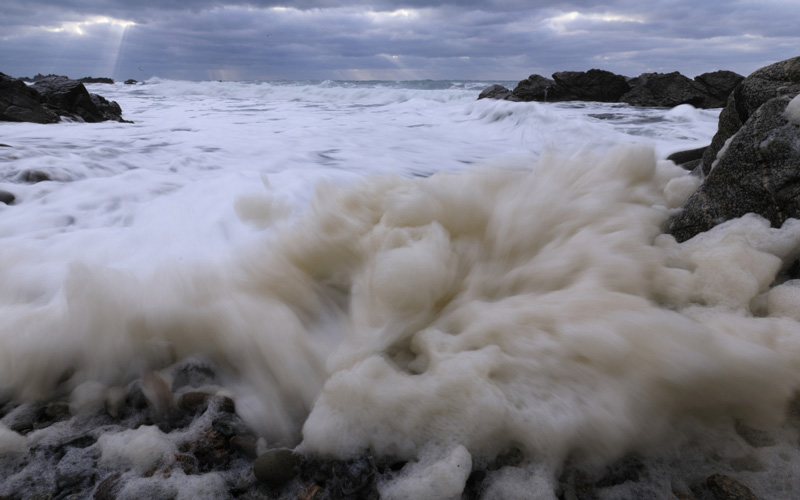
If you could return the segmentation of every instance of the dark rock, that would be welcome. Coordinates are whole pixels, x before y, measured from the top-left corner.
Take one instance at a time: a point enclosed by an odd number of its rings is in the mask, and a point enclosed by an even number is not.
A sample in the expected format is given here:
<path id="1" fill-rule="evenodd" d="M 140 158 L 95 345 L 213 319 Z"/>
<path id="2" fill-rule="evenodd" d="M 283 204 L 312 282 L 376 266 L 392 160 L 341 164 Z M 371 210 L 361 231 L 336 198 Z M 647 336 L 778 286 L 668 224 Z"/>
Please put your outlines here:
<path id="1" fill-rule="evenodd" d="M 80 83 L 97 84 L 113 84 L 115 83 L 113 79 L 105 77 L 85 77 L 79 79 Z"/>
<path id="2" fill-rule="evenodd" d="M 751 446 L 756 448 L 773 446 L 778 443 L 773 433 L 752 428 L 741 422 L 737 421 L 735 425 L 735 432 Z"/>
<path id="3" fill-rule="evenodd" d="M 576 96 L 579 100 L 603 102 L 616 102 L 631 89 L 626 77 L 603 70 L 592 69 L 586 72 L 557 72 L 552 75 L 555 82 L 560 87 L 568 94 Z"/>
<path id="4" fill-rule="evenodd" d="M 108 120 L 123 121 L 120 115 L 114 112 L 120 109 L 116 103 L 108 103 L 105 99 L 91 96 L 81 82 L 64 77 L 49 77 L 38 81 L 32 86 L 41 95 L 43 103 L 52 110 L 63 116 L 67 116 L 87 122 L 94 123 Z"/>
<path id="5" fill-rule="evenodd" d="M 637 482 L 646 472 L 646 467 L 641 458 L 635 455 L 629 455 L 607 467 L 607 469 L 603 477 L 595 483 L 595 487 L 603 488 L 622 484 L 630 481 Z"/>
<path id="6" fill-rule="evenodd" d="M 196 474 L 199 472 L 198 463 L 197 459 L 191 455 L 187 454 L 175 454 L 175 460 L 186 475 Z"/>
<path id="7" fill-rule="evenodd" d="M 700 187 L 687 201 L 680 212 L 668 222 L 668 232 L 679 241 L 684 241 L 722 222 L 750 213 L 755 213 L 769 220 L 773 227 L 779 227 L 786 219 L 800 217 L 800 126 L 789 122 L 783 115 L 790 97 L 779 97 L 771 100 L 759 108 L 736 134 Z"/>
<path id="8" fill-rule="evenodd" d="M 684 104 L 688 104 L 701 108 L 708 95 L 703 92 L 700 86 L 685 76 L 677 72 L 667 73 L 646 73 L 630 80 L 630 90 L 618 100 L 634 106 L 651 107 L 673 107 Z"/>
<path id="9" fill-rule="evenodd" d="M 191 444 L 190 449 L 196 458 L 198 463 L 198 469 L 202 472 L 207 472 L 213 470 L 226 469 L 231 460 L 231 456 L 226 436 L 211 428 L 205 430 L 201 435 L 198 440 Z"/>
<path id="10" fill-rule="evenodd" d="M 532 101 L 543 102 L 554 102 L 570 100 L 575 100 L 577 97 L 567 92 L 561 87 L 557 86 L 554 80 L 548 79 L 539 75 L 531 75 L 528 79 L 520 81 L 513 91 L 511 96 L 507 100 L 526 102 Z"/>
<path id="11" fill-rule="evenodd" d="M 703 158 L 703 172 L 707 174 L 711 169 L 718 153 L 726 141 L 740 129 L 757 109 L 769 100 L 780 95 L 794 96 L 800 93 L 800 57 L 795 57 L 762 68 L 747 76 L 734 90 L 729 96 L 725 107 L 720 114 L 717 132 Z"/>
<path id="12" fill-rule="evenodd" d="M 253 471 L 256 478 L 263 483 L 272 486 L 279 486 L 287 482 L 296 476 L 303 461 L 303 456 L 290 449 L 282 448 L 269 450 L 254 460 Z"/>
<path id="13" fill-rule="evenodd" d="M 236 435 L 248 434 L 250 431 L 249 429 L 239 416 L 234 413 L 221 413 L 212 419 L 212 428 L 227 438 Z"/>
<path id="14" fill-rule="evenodd" d="M 13 204 L 16 199 L 15 195 L 11 193 L 6 191 L 0 190 L 0 203 L 4 204 L 9 205 Z"/>
<path id="15" fill-rule="evenodd" d="M 512 95 L 512 91 L 500 85 L 495 84 L 483 90 L 478 97 L 478 100 L 486 98 L 497 99 L 501 100 L 506 99 Z"/>
<path id="16" fill-rule="evenodd" d="M 702 107 L 707 108 L 716 108 L 725 106 L 729 96 L 737 86 L 744 80 L 743 76 L 731 71 L 721 71 L 709 72 L 696 76 L 694 80 L 708 96 Z"/>
<path id="17" fill-rule="evenodd" d="M 135 84 L 140 83 L 137 80 L 133 79 L 129 79 L 125 81 L 124 84 L 131 85 L 131 84 Z"/>
<path id="18" fill-rule="evenodd" d="M 18 181 L 31 184 L 46 181 L 52 180 L 50 175 L 46 172 L 35 170 L 23 170 L 17 177 Z"/>
<path id="19" fill-rule="evenodd" d="M 218 380 L 215 366 L 208 361 L 202 358 L 196 357 L 189 357 L 177 364 L 172 370 L 172 390 L 175 391 L 187 386 L 195 387 L 217 384 Z"/>
<path id="20" fill-rule="evenodd" d="M 332 498 L 380 499 L 376 484 L 378 473 L 374 459 L 367 455 L 349 461 L 333 460 L 312 460 L 305 463 L 302 477 L 307 477 L 309 471 L 313 471 L 313 475 L 315 482 L 324 488 L 327 495 Z"/>
<path id="21" fill-rule="evenodd" d="M 758 500 L 751 490 L 743 484 L 728 476 L 720 474 L 715 474 L 707 478 L 706 482 L 706 486 L 712 494 L 715 500 Z"/>
<path id="22" fill-rule="evenodd" d="M 70 448 L 61 459 L 56 468 L 56 480 L 58 488 L 62 492 L 67 491 L 71 492 L 77 489 L 85 490 L 87 485 L 93 484 L 96 478 L 95 470 L 96 461 L 91 454 L 87 450 L 79 448 Z"/>
<path id="23" fill-rule="evenodd" d="M 0 121 L 25 122 L 31 122 L 44 124 L 60 122 L 58 114 L 46 109 L 41 102 L 41 96 L 37 90 L 30 87 L 22 81 L 0 73 Z"/>
<path id="24" fill-rule="evenodd" d="M 698 160 L 702 160 L 703 155 L 705 151 L 708 146 L 690 150 L 681 151 L 673 153 L 667 157 L 667 160 L 671 160 L 677 165 L 681 166 L 687 163 Z"/>
<path id="25" fill-rule="evenodd" d="M 233 449 L 239 452 L 246 457 L 251 458 L 257 458 L 257 441 L 254 436 L 244 435 L 234 435 L 229 440 L 229 446 Z"/>

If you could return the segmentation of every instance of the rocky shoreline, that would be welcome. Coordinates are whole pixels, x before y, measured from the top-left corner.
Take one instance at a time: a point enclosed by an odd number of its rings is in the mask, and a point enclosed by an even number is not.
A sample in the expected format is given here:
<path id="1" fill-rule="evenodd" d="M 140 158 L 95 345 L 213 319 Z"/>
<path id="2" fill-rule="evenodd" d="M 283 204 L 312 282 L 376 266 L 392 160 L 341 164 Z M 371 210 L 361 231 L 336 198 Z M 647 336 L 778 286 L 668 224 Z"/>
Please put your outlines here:
<path id="1" fill-rule="evenodd" d="M 113 388 L 90 382 L 45 401 L 21 402 L 9 395 L 0 396 L 0 500 L 111 499 L 293 499 L 316 500 L 399 498 L 398 481 L 407 489 L 411 480 L 425 498 L 502 499 L 530 498 L 532 492 L 550 491 L 539 498 L 566 500 L 672 499 L 685 500 L 759 500 L 795 498 L 800 486 L 792 471 L 800 459 L 800 400 L 790 403 L 783 427 L 760 431 L 732 419 L 718 422 L 715 426 L 682 424 L 683 441 L 665 444 L 657 449 L 632 452 L 610 464 L 596 464 L 575 455 L 561 464 L 542 464 L 513 447 L 497 457 L 475 457 L 468 470 L 461 470 L 460 450 L 419 463 L 365 454 L 345 460 L 309 454 L 295 443 L 269 443 L 255 434 L 237 413 L 237 403 L 217 367 L 204 358 L 191 357 Z M 669 222 L 665 230 L 681 242 L 726 220 L 754 211 L 778 227 L 789 217 L 800 217 L 800 94 L 800 56 L 762 68 L 736 84 L 720 117 L 719 131 L 710 147 L 675 154 L 671 158 L 705 179 L 698 190 Z M 796 275 L 800 264 L 786 270 L 781 279 Z"/>
<path id="2" fill-rule="evenodd" d="M 535 74 L 521 81 L 512 91 L 500 85 L 493 85 L 481 92 L 478 99 L 490 98 L 518 102 L 549 102 L 582 101 L 624 103 L 634 106 L 647 107 L 673 107 L 687 103 L 697 108 L 719 108 L 725 106 L 728 96 L 742 81 L 744 77 L 733 72 L 722 70 L 703 74 L 691 79 L 677 72 L 667 73 L 646 73 L 634 78 L 630 78 L 600 69 L 592 69 L 585 72 L 570 71 L 554 73 L 551 79 Z"/>

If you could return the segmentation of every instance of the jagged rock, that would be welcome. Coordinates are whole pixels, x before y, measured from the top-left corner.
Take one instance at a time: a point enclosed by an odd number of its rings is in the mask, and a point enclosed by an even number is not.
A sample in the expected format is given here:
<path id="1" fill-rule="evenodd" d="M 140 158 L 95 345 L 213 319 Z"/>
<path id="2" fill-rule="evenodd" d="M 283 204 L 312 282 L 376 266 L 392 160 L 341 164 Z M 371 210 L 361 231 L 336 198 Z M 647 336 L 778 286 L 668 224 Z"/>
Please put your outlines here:
<path id="1" fill-rule="evenodd" d="M 105 99 L 91 96 L 82 83 L 65 77 L 48 77 L 36 82 L 32 87 L 39 92 L 45 106 L 63 116 L 69 116 L 86 122 L 93 123 L 109 120 L 124 121 L 118 113 L 119 107 L 116 103 L 109 103 Z"/>
<path id="2" fill-rule="evenodd" d="M 41 102 L 41 96 L 37 90 L 27 85 L 22 81 L 0 73 L 0 121 L 29 122 L 45 124 L 58 122 L 60 118 L 57 114 L 45 108 Z"/>
<path id="3" fill-rule="evenodd" d="M 621 97 L 620 101 L 634 106 L 651 107 L 672 107 L 684 104 L 689 104 L 696 107 L 701 107 L 707 96 L 701 91 L 700 87 L 687 77 L 677 72 L 667 73 L 646 73 L 630 80 L 630 91 Z"/>
<path id="4" fill-rule="evenodd" d="M 625 77 L 604 70 L 592 69 L 586 72 L 567 71 L 554 73 L 553 78 L 556 84 L 564 90 L 566 94 L 570 94 L 576 96 L 578 100 L 602 102 L 616 102 L 632 88 Z"/>
<path id="5" fill-rule="evenodd" d="M 11 193 L 6 191 L 0 190 L 0 203 L 4 204 L 9 205 L 13 204 L 16 198 L 16 196 L 15 195 Z"/>
<path id="6" fill-rule="evenodd" d="M 124 84 L 129 85 L 140 83 L 137 80 L 133 79 L 127 79 L 129 80 L 125 80 Z"/>
<path id="7" fill-rule="evenodd" d="M 693 170 L 702 160 L 703 155 L 708 146 L 703 147 L 690 150 L 681 151 L 673 153 L 666 158 L 672 161 L 677 165 L 689 170 Z"/>
<path id="8" fill-rule="evenodd" d="M 479 96 L 478 100 L 486 98 L 496 99 L 501 100 L 506 99 L 512 95 L 512 91 L 500 85 L 495 84 L 482 91 Z"/>
<path id="9" fill-rule="evenodd" d="M 756 110 L 770 99 L 782 95 L 794 96 L 800 93 L 800 56 L 779 62 L 760 69 L 746 77 L 734 90 L 728 98 L 727 103 L 720 114 L 717 132 L 703 158 L 702 169 L 706 174 L 710 171 L 718 153 L 728 139 L 736 133 Z"/>
<path id="10" fill-rule="evenodd" d="M 787 120 L 784 113 L 791 98 L 785 96 L 775 98 L 762 105 L 732 139 L 700 187 L 687 201 L 680 212 L 668 222 L 668 232 L 679 241 L 684 241 L 722 222 L 751 213 L 756 213 L 769 220 L 773 227 L 779 227 L 786 219 L 800 216 L 800 126 Z"/>

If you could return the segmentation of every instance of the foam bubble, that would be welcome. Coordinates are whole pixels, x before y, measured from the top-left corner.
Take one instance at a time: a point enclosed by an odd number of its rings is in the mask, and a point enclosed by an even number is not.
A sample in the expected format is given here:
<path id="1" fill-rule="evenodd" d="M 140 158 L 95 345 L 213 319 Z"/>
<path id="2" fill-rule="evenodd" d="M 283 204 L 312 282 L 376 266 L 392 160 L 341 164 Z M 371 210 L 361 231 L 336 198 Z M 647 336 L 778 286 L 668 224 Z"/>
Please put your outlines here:
<path id="1" fill-rule="evenodd" d="M 800 95 L 793 98 L 787 106 L 785 113 L 786 119 L 792 123 L 796 125 L 800 125 Z"/>
<path id="2" fill-rule="evenodd" d="M 98 445 L 101 453 L 100 464 L 105 467 L 113 468 L 117 467 L 136 470 L 141 474 L 146 472 L 161 462 L 169 459 L 177 452 L 177 448 L 168 437 L 155 426 L 142 426 L 136 429 L 127 430 L 119 433 L 102 435 L 98 440 Z"/>

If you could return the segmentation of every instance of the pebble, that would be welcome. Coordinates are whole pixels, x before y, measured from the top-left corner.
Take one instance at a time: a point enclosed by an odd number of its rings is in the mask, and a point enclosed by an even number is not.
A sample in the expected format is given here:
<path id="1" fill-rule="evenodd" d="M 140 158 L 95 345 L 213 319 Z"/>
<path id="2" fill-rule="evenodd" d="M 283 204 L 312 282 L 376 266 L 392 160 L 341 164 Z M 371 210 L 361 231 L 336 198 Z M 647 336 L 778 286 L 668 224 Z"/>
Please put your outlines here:
<path id="1" fill-rule="evenodd" d="M 750 489 L 740 482 L 728 476 L 720 474 L 715 474 L 707 478 L 706 485 L 713 496 L 715 500 L 759 500 Z"/>
<path id="2" fill-rule="evenodd" d="M 0 190 L 0 203 L 5 203 L 3 204 L 9 205 L 13 204 L 16 198 L 16 196 L 15 195 L 11 193 L 6 191 Z"/>

